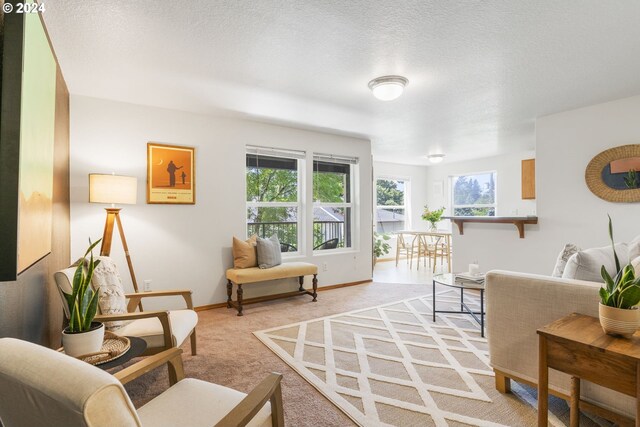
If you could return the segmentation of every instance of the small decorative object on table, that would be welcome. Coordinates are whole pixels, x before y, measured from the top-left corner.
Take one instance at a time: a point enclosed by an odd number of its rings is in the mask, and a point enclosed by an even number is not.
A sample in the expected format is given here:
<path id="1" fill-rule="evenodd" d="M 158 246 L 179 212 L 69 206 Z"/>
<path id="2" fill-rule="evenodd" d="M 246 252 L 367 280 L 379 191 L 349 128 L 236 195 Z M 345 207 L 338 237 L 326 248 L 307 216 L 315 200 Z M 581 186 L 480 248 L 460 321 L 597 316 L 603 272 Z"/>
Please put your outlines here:
<path id="1" fill-rule="evenodd" d="M 63 330 L 62 341 L 66 354 L 74 357 L 97 352 L 101 349 L 104 337 L 104 324 L 93 321 L 97 311 L 98 295 L 91 287 L 91 281 L 95 267 L 99 264 L 100 260 L 94 260 L 92 250 L 101 240 L 100 239 L 90 245 L 83 257 L 79 261 L 73 279 L 72 294 L 64 293 L 70 312 L 69 325 Z M 91 258 L 86 259 L 89 253 Z"/>
<path id="2" fill-rule="evenodd" d="M 441 219 L 445 211 L 445 207 L 432 211 L 429 210 L 428 205 L 425 205 L 424 210 L 422 215 L 422 219 L 429 222 L 431 226 L 431 230 L 437 230 L 437 224 Z"/>
<path id="3" fill-rule="evenodd" d="M 633 266 L 629 264 L 622 269 L 615 248 L 611 218 L 609 216 L 609 234 L 612 244 L 616 269 L 616 275 L 612 278 L 603 265 L 601 269 L 601 274 L 605 284 L 599 291 L 601 299 L 599 306 L 599 319 L 604 332 L 610 335 L 620 335 L 628 339 L 640 326 L 640 311 L 637 306 L 640 302 L 640 277 L 636 278 Z"/>

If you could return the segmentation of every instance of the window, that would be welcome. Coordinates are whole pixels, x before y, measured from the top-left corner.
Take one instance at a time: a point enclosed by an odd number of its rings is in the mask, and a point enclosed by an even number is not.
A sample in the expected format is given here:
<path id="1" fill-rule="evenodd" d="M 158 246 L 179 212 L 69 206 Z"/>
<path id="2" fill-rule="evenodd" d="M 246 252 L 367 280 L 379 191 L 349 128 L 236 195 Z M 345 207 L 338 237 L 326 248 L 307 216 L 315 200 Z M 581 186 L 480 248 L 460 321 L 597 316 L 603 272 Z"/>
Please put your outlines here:
<path id="1" fill-rule="evenodd" d="M 313 244 L 314 250 L 325 250 L 339 248 L 352 248 L 353 210 L 353 166 L 357 163 L 357 159 L 318 154 L 314 154 L 313 169 Z"/>
<path id="2" fill-rule="evenodd" d="M 297 252 L 299 247 L 302 214 L 300 189 L 299 185 L 302 165 L 300 159 L 304 159 L 304 152 L 270 149 L 255 147 L 247 147 L 246 164 L 247 236 L 256 235 L 266 238 L 276 234 L 281 243 L 282 252 Z"/>
<path id="3" fill-rule="evenodd" d="M 376 212 L 376 230 L 380 233 L 389 233 L 409 228 L 408 222 L 405 218 L 406 212 L 408 212 L 407 205 L 407 193 L 408 181 L 403 179 L 379 178 L 376 183 L 376 195 L 377 203 Z"/>
<path id="4" fill-rule="evenodd" d="M 487 172 L 478 174 L 457 176 L 452 177 L 452 207 L 454 216 L 496 216 L 496 172 Z"/>

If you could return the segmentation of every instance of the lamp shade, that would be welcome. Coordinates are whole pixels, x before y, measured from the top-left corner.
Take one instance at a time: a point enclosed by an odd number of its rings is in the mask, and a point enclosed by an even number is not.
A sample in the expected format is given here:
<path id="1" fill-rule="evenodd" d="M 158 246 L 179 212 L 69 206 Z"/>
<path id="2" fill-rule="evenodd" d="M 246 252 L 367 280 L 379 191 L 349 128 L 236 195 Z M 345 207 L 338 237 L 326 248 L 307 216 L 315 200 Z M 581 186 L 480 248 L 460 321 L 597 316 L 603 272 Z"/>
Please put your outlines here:
<path id="1" fill-rule="evenodd" d="M 92 203 L 131 204 L 136 204 L 137 196 L 137 177 L 102 174 L 89 174 L 89 201 Z"/>

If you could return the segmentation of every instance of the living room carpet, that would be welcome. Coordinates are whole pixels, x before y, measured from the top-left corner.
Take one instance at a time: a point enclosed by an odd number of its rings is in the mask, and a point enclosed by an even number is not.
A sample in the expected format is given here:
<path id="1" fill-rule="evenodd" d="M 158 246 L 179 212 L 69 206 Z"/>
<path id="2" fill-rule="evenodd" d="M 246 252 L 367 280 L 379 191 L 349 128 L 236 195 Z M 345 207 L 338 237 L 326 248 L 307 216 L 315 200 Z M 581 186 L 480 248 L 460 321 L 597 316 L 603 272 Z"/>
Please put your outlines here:
<path id="1" fill-rule="evenodd" d="M 254 332 L 255 336 L 354 421 L 361 426 L 457 426 L 466 425 L 489 426 L 536 426 L 536 399 L 534 390 L 513 384 L 513 394 L 501 394 L 495 390 L 493 373 L 490 367 L 486 340 L 481 337 L 479 327 L 468 315 L 452 314 L 438 314 L 435 324 L 432 317 L 431 295 L 429 295 Z M 568 425 L 567 405 L 557 399 L 551 402 L 550 423 L 555 426 Z M 438 292 L 438 309 L 459 310 L 459 293 L 454 289 Z M 601 425 L 598 421 L 582 416 L 581 425 Z M 478 303 L 471 295 L 464 295 L 472 307 Z"/>

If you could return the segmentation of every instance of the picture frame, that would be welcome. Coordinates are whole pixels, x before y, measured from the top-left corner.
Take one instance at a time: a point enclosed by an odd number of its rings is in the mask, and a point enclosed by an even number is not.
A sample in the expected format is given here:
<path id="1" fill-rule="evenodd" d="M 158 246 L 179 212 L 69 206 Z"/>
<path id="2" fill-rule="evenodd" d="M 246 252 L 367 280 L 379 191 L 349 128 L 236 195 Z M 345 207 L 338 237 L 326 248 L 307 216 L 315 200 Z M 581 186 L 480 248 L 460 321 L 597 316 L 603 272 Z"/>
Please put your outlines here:
<path id="1" fill-rule="evenodd" d="M 193 147 L 163 144 L 154 142 L 147 142 L 147 204 L 196 204 L 196 190 L 195 148 Z"/>

